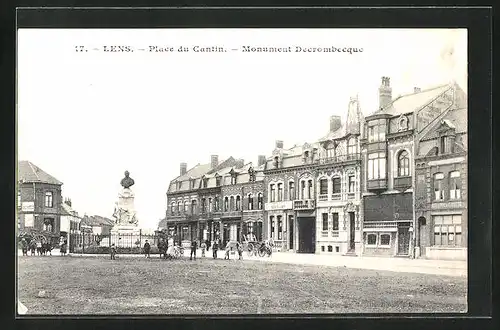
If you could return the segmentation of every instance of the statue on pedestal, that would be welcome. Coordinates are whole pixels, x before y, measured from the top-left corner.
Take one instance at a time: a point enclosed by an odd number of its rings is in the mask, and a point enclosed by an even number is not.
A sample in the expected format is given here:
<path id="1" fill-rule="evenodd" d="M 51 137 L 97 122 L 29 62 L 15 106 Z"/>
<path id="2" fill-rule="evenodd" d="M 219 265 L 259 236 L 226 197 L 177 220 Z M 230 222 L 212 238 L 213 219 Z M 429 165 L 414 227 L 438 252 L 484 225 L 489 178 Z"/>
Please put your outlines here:
<path id="1" fill-rule="evenodd" d="M 116 221 L 116 225 L 132 225 L 137 226 L 138 221 L 134 207 L 134 195 L 130 187 L 135 184 L 134 180 L 129 176 L 131 174 L 127 171 L 125 171 L 125 176 L 120 182 L 123 188 L 118 197 L 118 201 L 115 206 L 113 217 L 115 217 Z"/>

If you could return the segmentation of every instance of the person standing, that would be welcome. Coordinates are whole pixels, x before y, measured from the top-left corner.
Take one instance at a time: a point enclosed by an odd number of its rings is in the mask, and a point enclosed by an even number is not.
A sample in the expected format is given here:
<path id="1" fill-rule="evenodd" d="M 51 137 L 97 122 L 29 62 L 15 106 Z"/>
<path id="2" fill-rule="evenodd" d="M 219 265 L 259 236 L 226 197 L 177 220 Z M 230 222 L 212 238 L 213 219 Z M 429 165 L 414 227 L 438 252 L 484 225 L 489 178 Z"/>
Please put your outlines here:
<path id="1" fill-rule="evenodd" d="M 149 242 L 147 241 L 149 240 L 146 240 L 144 246 L 144 253 L 146 258 L 150 258 L 150 251 L 151 247 Z"/>
<path id="2" fill-rule="evenodd" d="M 111 247 L 110 248 L 111 260 L 115 260 L 115 256 L 117 252 L 115 244 L 113 243 Z"/>
<path id="3" fill-rule="evenodd" d="M 218 244 L 217 240 L 215 240 L 212 247 L 213 255 L 213 259 L 217 259 Z"/>
<path id="4" fill-rule="evenodd" d="M 205 255 L 206 245 L 205 241 L 202 241 L 201 245 L 200 248 L 201 246 L 201 251 L 202 255 L 201 255 L 204 259 Z"/>
<path id="5" fill-rule="evenodd" d="M 196 239 L 193 239 L 191 243 L 191 247 L 190 260 L 192 260 L 193 259 L 193 255 L 194 255 L 194 260 L 196 260 L 196 255 L 197 243 Z"/>

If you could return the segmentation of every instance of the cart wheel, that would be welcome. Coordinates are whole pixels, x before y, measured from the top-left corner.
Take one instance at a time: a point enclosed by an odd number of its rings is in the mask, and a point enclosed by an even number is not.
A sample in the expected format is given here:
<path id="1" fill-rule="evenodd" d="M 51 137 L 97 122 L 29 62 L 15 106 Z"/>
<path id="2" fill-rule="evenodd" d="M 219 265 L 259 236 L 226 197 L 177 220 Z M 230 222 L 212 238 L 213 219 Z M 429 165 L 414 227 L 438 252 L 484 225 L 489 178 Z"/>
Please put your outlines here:
<path id="1" fill-rule="evenodd" d="M 259 251 L 258 252 L 260 257 L 264 257 L 265 253 L 266 255 L 266 250 L 264 249 L 259 249 Z"/>

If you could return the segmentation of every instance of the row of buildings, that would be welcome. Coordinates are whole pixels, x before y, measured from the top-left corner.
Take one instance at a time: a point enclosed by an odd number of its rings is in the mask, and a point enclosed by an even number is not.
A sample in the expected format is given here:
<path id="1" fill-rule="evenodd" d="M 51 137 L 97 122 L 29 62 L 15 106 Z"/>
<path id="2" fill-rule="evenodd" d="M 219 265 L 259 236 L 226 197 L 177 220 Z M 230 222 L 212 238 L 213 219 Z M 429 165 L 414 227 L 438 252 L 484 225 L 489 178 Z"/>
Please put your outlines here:
<path id="1" fill-rule="evenodd" d="M 114 224 L 113 220 L 99 216 L 81 216 L 73 209 L 71 199 L 67 198 L 63 199 L 62 190 L 63 183 L 48 173 L 29 161 L 18 161 L 17 215 L 18 237 L 27 237 L 38 240 L 44 240 L 55 246 L 63 240 L 67 240 L 70 251 L 81 244 L 85 233 L 89 233 L 88 238 L 108 234 Z"/>
<path id="2" fill-rule="evenodd" d="M 200 239 L 242 240 L 244 235 L 254 235 L 259 241 L 273 237 L 280 251 L 342 255 L 357 255 L 398 256 L 452 259 L 465 259 L 467 248 L 467 102 L 465 93 L 455 82 L 424 90 L 417 88 L 411 93 L 393 98 L 389 77 L 383 77 L 379 89 L 379 109 L 364 118 L 357 97 L 351 98 L 347 108 L 347 120 L 343 123 L 340 116 L 331 116 L 328 133 L 315 141 L 285 149 L 283 141 L 277 141 L 270 157 L 258 156 L 258 161 L 246 163 L 242 160 L 231 157 L 221 160 L 216 155 L 212 156 L 209 163 L 199 164 L 189 169 L 186 163 L 181 163 L 179 176 L 171 181 L 167 193 L 168 206 L 165 219 L 159 225 L 181 240 Z"/>

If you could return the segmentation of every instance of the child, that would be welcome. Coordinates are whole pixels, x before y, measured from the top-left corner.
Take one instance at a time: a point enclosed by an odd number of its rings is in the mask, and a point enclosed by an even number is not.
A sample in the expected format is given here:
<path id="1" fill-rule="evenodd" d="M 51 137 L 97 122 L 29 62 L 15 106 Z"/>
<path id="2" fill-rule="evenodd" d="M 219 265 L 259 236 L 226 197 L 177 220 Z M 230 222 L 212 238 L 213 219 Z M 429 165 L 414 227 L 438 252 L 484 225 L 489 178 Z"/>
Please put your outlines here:
<path id="1" fill-rule="evenodd" d="M 150 247 L 151 249 L 150 243 L 146 239 L 144 246 L 144 253 L 146 258 L 150 258 Z"/>
<path id="2" fill-rule="evenodd" d="M 224 259 L 227 260 L 225 259 L 229 260 L 230 258 L 229 259 L 230 247 L 230 243 L 229 241 L 226 245 L 225 250 L 225 255 Z"/>
<path id="3" fill-rule="evenodd" d="M 237 246 L 237 247 L 239 258 L 239 260 L 243 260 L 243 258 L 242 254 L 243 250 L 242 246 L 238 241 Z"/>
<path id="4" fill-rule="evenodd" d="M 111 260 L 115 260 L 115 256 L 117 251 L 116 250 L 115 244 L 113 243 L 110 249 L 111 256 Z"/>
<path id="5" fill-rule="evenodd" d="M 217 259 L 218 244 L 217 241 L 214 241 L 212 248 L 213 252 L 213 259 Z"/>
<path id="6" fill-rule="evenodd" d="M 205 253 L 206 245 L 205 241 L 202 241 L 201 246 L 201 254 L 202 252 L 201 256 L 204 258 L 205 257 Z"/>

